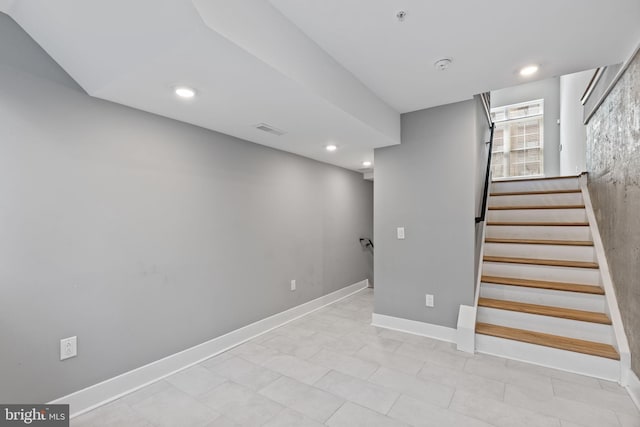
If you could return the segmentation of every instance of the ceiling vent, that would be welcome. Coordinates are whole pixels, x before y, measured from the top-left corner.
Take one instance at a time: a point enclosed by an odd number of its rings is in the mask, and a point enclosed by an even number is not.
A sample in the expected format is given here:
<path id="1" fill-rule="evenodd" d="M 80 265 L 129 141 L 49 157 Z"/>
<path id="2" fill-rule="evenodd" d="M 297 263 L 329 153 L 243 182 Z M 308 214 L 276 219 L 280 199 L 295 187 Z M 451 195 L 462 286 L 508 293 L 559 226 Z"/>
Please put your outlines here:
<path id="1" fill-rule="evenodd" d="M 259 130 L 279 136 L 280 136 L 286 133 L 285 132 L 270 125 L 264 123 L 260 123 L 254 126 L 254 127 Z"/>

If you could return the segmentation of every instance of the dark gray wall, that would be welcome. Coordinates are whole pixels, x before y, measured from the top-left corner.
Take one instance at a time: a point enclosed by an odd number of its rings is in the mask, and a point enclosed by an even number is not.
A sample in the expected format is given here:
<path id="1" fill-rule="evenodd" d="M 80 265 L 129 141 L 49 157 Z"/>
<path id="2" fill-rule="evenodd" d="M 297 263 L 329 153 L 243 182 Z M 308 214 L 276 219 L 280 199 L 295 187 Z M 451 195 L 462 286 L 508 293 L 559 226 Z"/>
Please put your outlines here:
<path id="1" fill-rule="evenodd" d="M 473 304 L 475 194 L 478 151 L 475 145 L 477 136 L 475 102 L 471 100 L 405 114 L 401 116 L 402 144 L 375 150 L 376 165 L 374 194 L 375 264 L 376 289 L 375 296 L 375 313 L 450 327 L 456 327 L 459 304 Z M 435 308 L 425 307 L 426 293 L 435 294 Z M 405 226 L 406 240 L 399 240 L 395 237 L 398 226 Z"/>
<path id="2" fill-rule="evenodd" d="M 372 183 L 362 179 L 363 175 L 87 96 L 9 17 L 0 14 L 0 323 L 0 402 L 45 402 L 210 339 L 258 320 L 372 276 L 372 255 L 360 247 L 358 237 L 372 237 Z M 60 362 L 59 339 L 77 334 L 79 357 Z M 289 291 L 289 280 L 298 279 L 298 291 Z"/>
<path id="3" fill-rule="evenodd" d="M 560 78 L 551 78 L 494 91 L 491 92 L 491 104 L 492 108 L 524 102 L 539 99 L 544 99 L 544 118 L 543 122 L 544 126 L 544 174 L 547 176 L 558 176 L 560 173 L 560 128 L 558 121 L 560 118 Z"/>
<path id="4" fill-rule="evenodd" d="M 632 355 L 632 370 L 640 376 L 640 291 L 640 52 L 587 124 L 587 165 L 589 189 L 604 246 Z"/>

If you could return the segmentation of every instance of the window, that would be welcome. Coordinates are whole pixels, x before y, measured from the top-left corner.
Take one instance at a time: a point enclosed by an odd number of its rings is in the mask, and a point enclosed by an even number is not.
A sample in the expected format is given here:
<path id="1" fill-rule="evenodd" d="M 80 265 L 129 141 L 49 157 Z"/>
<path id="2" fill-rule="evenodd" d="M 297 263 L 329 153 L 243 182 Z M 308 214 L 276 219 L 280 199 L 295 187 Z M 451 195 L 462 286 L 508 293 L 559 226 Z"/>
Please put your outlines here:
<path id="1" fill-rule="evenodd" d="M 510 177 L 534 176 L 543 174 L 543 100 L 536 100 L 524 103 L 495 108 L 491 110 L 492 119 L 496 125 L 494 132 L 492 155 L 492 171 L 494 179 Z"/>

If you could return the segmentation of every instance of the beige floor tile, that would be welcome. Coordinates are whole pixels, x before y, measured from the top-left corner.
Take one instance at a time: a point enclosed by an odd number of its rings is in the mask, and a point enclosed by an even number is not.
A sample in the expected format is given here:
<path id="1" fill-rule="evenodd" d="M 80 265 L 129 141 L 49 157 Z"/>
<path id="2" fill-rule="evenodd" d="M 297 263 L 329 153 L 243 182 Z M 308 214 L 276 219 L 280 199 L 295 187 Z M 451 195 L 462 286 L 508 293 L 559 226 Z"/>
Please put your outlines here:
<path id="1" fill-rule="evenodd" d="M 153 425 L 161 427 L 188 426 L 201 426 L 217 418 L 219 414 L 191 396 L 184 392 L 173 387 L 170 387 L 139 402 L 132 406 L 134 410 L 152 423 Z"/>
<path id="2" fill-rule="evenodd" d="M 137 427 L 153 427 L 149 420 L 136 412 L 127 404 L 122 401 L 117 401 L 110 404 L 106 405 L 70 420 L 70 427 L 119 427 L 124 426 Z"/>
<path id="3" fill-rule="evenodd" d="M 265 424 L 264 423 L 264 427 L 322 427 L 323 424 L 316 422 L 305 416 L 297 412 L 290 409 L 286 409 L 283 411 L 270 421 Z"/>
<path id="4" fill-rule="evenodd" d="M 629 396 L 607 391 L 600 388 L 584 387 L 571 382 L 561 381 L 552 378 L 554 393 L 557 396 L 610 410 L 623 413 L 640 418 L 640 413 L 635 405 Z"/>
<path id="5" fill-rule="evenodd" d="M 356 353 L 355 356 L 361 359 L 376 363 L 382 366 L 402 372 L 413 375 L 417 374 L 423 366 L 424 362 L 415 358 L 395 353 L 385 351 L 365 346 Z"/>
<path id="6" fill-rule="evenodd" d="M 358 358 L 323 349 L 308 360 L 311 362 L 335 370 L 339 372 L 363 379 L 367 379 L 378 369 L 379 365 L 372 362 L 362 360 Z"/>
<path id="7" fill-rule="evenodd" d="M 226 381 L 225 378 L 214 373 L 210 370 L 200 365 L 196 365 L 168 377 L 165 380 L 177 388 L 193 396 L 198 396 L 218 386 Z"/>
<path id="8" fill-rule="evenodd" d="M 579 424 L 589 427 L 618 427 L 619 423 L 615 413 L 609 410 L 562 397 L 553 396 L 549 396 L 539 393 L 534 389 L 507 384 L 505 391 L 505 403 L 515 406 L 531 410 L 538 413 L 543 414 Z"/>
<path id="9" fill-rule="evenodd" d="M 450 410 L 481 420 L 497 427 L 560 427 L 560 419 L 544 415 L 524 408 L 513 406 L 497 400 L 480 396 L 476 394 L 457 390 L 449 407 Z"/>
<path id="10" fill-rule="evenodd" d="M 280 355 L 272 357 L 262 365 L 283 375 L 285 375 L 307 384 L 312 384 L 325 375 L 329 370 L 329 369 L 289 355 Z"/>
<path id="11" fill-rule="evenodd" d="M 260 394 L 265 396 L 310 418 L 319 422 L 324 422 L 344 403 L 343 399 L 325 391 L 308 385 L 287 377 L 282 377 L 268 386 L 260 390 Z"/>
<path id="12" fill-rule="evenodd" d="M 325 424 L 331 427 L 405 427 L 409 425 L 385 416 L 371 410 L 349 402 L 343 405 Z"/>
<path id="13" fill-rule="evenodd" d="M 499 400 L 503 400 L 504 395 L 505 383 L 455 369 L 443 367 L 443 366 L 426 361 L 417 377 L 427 380 L 432 381 L 458 389 L 464 390 L 484 396 L 493 398 Z"/>
<path id="14" fill-rule="evenodd" d="M 269 421 L 281 412 L 285 407 L 263 396 L 248 388 L 232 382 L 227 382 L 205 394 L 200 398 L 204 403 L 215 411 L 236 422 L 241 424 L 256 425 L 260 425 Z"/>
<path id="15" fill-rule="evenodd" d="M 388 414 L 389 417 L 402 421 L 410 425 L 418 427 L 486 427 L 492 427 L 487 423 L 450 410 L 445 409 L 405 395 L 401 395 Z"/>
<path id="16" fill-rule="evenodd" d="M 335 371 L 331 371 L 316 383 L 316 387 L 320 388 L 364 407 L 374 410 L 382 414 L 386 414 L 399 396 L 398 392 L 382 386 L 347 375 Z"/>
<path id="17" fill-rule="evenodd" d="M 392 370 L 388 368 L 380 367 L 369 379 L 370 382 L 374 383 L 431 404 L 446 408 L 449 404 L 455 390 L 453 387 L 448 386 L 435 382 L 421 379 L 417 377 Z"/>
<path id="18" fill-rule="evenodd" d="M 253 363 L 239 357 L 232 357 L 210 368 L 208 368 L 218 375 L 241 385 L 257 390 L 262 388 L 279 378 L 281 375 L 264 367 Z"/>

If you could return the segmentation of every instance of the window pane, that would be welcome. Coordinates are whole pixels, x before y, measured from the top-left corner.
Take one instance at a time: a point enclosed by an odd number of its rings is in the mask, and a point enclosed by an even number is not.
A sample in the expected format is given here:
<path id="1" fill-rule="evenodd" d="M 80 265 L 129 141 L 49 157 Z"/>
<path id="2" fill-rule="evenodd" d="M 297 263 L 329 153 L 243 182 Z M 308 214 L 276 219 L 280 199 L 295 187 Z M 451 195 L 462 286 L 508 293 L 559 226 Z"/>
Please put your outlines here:
<path id="1" fill-rule="evenodd" d="M 540 159 L 540 150 L 538 149 L 529 149 L 527 150 L 526 151 L 526 162 L 538 162 Z"/>
<path id="2" fill-rule="evenodd" d="M 493 137 L 493 146 L 492 151 L 493 153 L 498 152 L 502 152 L 504 149 L 504 130 L 503 126 L 496 126 Z"/>
<path id="3" fill-rule="evenodd" d="M 525 160 L 525 155 L 524 151 L 520 150 L 516 151 L 512 151 L 510 157 L 511 164 L 512 163 L 523 163 Z"/>
<path id="4" fill-rule="evenodd" d="M 538 175 L 542 173 L 540 169 L 540 163 L 538 162 L 536 163 L 530 163 L 526 164 L 526 175 Z"/>
<path id="5" fill-rule="evenodd" d="M 494 178 L 517 176 L 539 175 L 543 173 L 543 100 L 492 109 L 492 116 L 496 122 L 502 118 L 502 122 L 496 124 L 496 128 L 494 132 L 492 170 Z"/>
<path id="6" fill-rule="evenodd" d="M 518 107 L 508 108 L 508 118 L 511 119 L 519 118 L 524 117 L 527 115 L 528 107 L 526 106 L 522 106 Z"/>
<path id="7" fill-rule="evenodd" d="M 524 164 L 514 164 L 512 163 L 510 170 L 510 175 L 513 176 L 523 176 L 524 174 Z"/>

